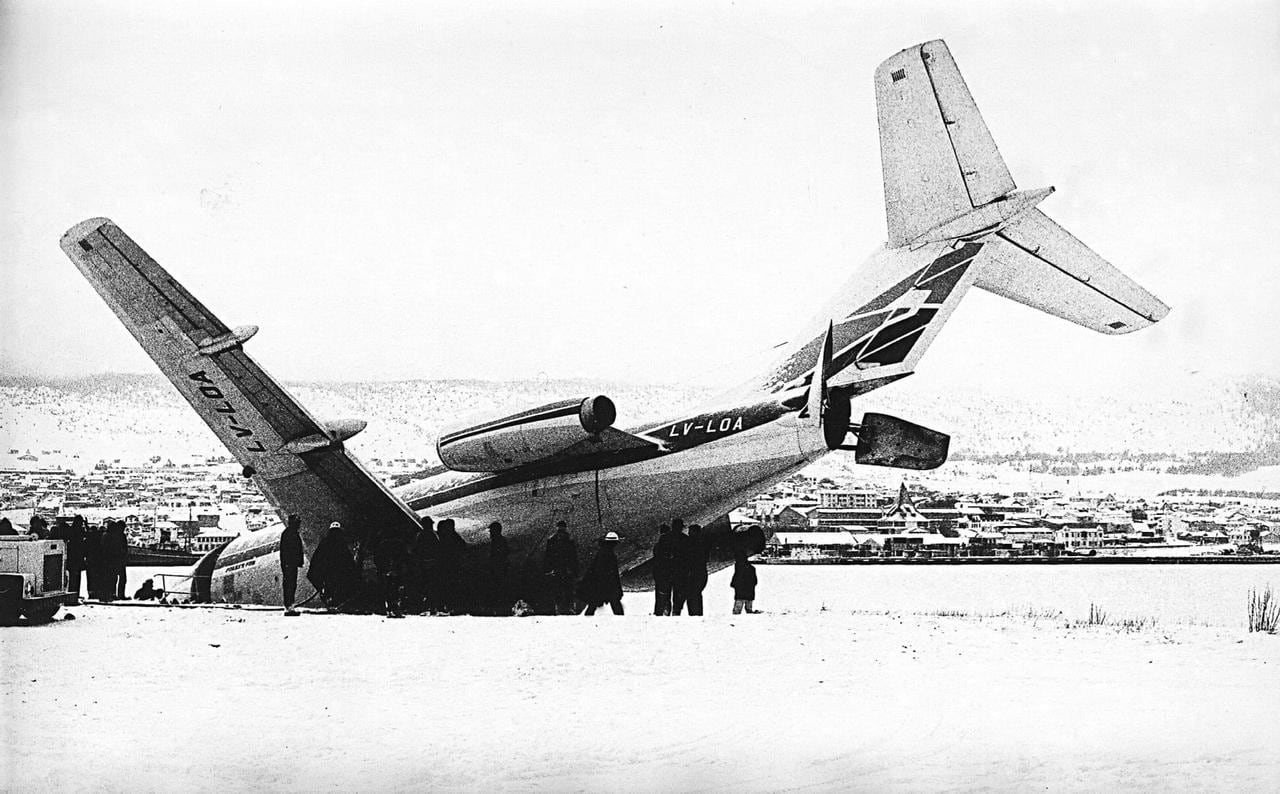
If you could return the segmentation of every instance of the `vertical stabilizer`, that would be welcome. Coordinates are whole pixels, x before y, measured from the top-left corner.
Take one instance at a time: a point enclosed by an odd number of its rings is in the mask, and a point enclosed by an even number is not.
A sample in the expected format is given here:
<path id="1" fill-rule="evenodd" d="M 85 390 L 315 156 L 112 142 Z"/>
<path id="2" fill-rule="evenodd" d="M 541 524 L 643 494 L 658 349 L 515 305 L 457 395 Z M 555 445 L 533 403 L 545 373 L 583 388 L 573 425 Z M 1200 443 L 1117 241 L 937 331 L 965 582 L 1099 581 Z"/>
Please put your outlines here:
<path id="1" fill-rule="evenodd" d="M 932 229 L 1010 193 L 1016 186 L 945 43 L 937 39 L 902 51 L 883 62 L 876 71 L 875 78 L 889 246 L 898 248 Z"/>

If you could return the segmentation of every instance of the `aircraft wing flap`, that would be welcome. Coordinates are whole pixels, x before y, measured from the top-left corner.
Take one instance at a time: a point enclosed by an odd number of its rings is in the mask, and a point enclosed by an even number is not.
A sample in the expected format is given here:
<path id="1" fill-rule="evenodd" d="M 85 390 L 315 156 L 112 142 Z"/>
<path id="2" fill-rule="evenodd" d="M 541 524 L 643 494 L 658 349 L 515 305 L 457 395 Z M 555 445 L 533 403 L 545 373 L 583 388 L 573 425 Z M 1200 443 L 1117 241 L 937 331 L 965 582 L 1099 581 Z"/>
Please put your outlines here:
<path id="1" fill-rule="evenodd" d="M 417 526 L 417 516 L 345 449 L 337 435 L 315 418 L 243 350 L 242 344 L 256 329 L 230 329 L 111 221 L 97 217 L 71 228 L 62 239 L 62 248 L 168 378 L 282 513 L 301 516 L 308 546 L 315 545 L 319 531 L 334 519 L 355 527 L 357 537 L 365 526 Z M 316 439 L 316 443 L 296 453 L 285 446 L 298 439 Z"/>
<path id="2" fill-rule="evenodd" d="M 974 284 L 984 289 L 1105 334 L 1124 334 L 1149 326 L 1167 315 L 1169 307 L 1092 250 L 1038 209 L 1025 211 L 988 241 L 984 249 L 987 254 Z"/>

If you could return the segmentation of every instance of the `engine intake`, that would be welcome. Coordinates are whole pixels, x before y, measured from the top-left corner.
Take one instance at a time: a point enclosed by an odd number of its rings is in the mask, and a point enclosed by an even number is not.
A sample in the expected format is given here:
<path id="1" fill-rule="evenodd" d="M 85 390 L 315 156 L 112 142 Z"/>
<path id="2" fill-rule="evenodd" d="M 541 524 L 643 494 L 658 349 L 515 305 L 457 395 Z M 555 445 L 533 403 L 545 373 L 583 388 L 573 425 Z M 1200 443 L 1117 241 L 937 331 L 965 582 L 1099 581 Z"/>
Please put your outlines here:
<path id="1" fill-rule="evenodd" d="M 437 443 L 437 451 L 443 465 L 455 471 L 476 472 L 492 472 L 508 470 L 556 456 L 577 444 L 593 438 L 616 422 L 616 406 L 607 396 L 597 395 L 553 403 L 442 434 Z"/>

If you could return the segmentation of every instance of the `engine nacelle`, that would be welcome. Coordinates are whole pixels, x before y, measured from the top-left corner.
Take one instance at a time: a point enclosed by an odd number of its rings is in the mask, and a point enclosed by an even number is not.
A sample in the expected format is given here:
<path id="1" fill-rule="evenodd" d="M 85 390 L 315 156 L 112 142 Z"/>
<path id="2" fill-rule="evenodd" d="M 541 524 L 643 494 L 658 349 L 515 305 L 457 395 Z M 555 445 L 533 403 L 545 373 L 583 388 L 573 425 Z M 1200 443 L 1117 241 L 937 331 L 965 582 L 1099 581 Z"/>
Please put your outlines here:
<path id="1" fill-rule="evenodd" d="M 442 434 L 437 443 L 437 451 L 443 465 L 455 471 L 476 472 L 496 472 L 514 468 L 550 458 L 585 440 L 592 438 L 611 426 L 616 419 L 616 406 L 607 396 L 599 395 L 579 400 L 567 400 L 542 406 L 488 422 L 463 428 Z"/>
<path id="2" fill-rule="evenodd" d="M 947 460 L 950 439 L 948 435 L 888 415 L 876 413 L 865 413 L 857 433 L 858 441 L 855 452 L 855 461 L 861 465 L 872 465 L 917 470 L 927 470 L 939 467 Z"/>

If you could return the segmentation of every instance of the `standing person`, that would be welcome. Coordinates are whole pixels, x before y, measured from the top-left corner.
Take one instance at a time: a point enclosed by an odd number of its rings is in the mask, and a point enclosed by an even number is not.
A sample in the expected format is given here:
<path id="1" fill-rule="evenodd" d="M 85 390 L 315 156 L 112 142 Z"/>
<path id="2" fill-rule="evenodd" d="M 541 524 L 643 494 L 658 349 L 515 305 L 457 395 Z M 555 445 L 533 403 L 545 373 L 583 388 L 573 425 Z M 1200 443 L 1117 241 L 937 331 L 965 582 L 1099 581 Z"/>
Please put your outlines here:
<path id="1" fill-rule="evenodd" d="M 489 585 L 488 600 L 491 614 L 499 616 L 510 615 L 512 610 L 509 595 L 509 544 L 502 534 L 502 524 L 495 520 L 489 526 L 490 537 L 488 581 Z"/>
<path id="2" fill-rule="evenodd" d="M 87 598 L 92 599 L 100 598 L 101 554 L 101 528 L 86 524 L 83 549 L 84 569 L 86 582 Z"/>
<path id="3" fill-rule="evenodd" d="M 748 547 L 748 540 L 743 533 L 734 537 L 734 570 L 730 585 L 733 589 L 735 599 L 733 609 L 733 614 L 741 614 L 745 608 L 746 613 L 754 613 L 753 604 L 757 582 L 757 573 L 754 566 L 748 559 L 750 551 Z"/>
<path id="4" fill-rule="evenodd" d="M 331 608 L 338 608 L 356 595 L 359 582 L 359 575 L 340 522 L 334 521 L 314 551 L 307 575 L 308 579 L 319 593 L 325 604 Z"/>
<path id="5" fill-rule="evenodd" d="M 379 599 L 386 615 L 393 618 L 403 618 L 402 605 L 402 588 L 404 580 L 404 573 L 410 557 L 407 539 L 397 528 L 387 528 L 377 537 L 373 557 L 379 584 Z"/>
<path id="6" fill-rule="evenodd" d="M 614 615 L 623 615 L 622 590 L 615 548 L 620 539 L 615 532 L 610 531 L 600 539 L 598 550 L 579 584 L 577 593 L 579 598 L 587 604 L 584 615 L 594 615 L 596 609 L 606 603 L 610 603 Z"/>
<path id="7" fill-rule="evenodd" d="M 28 533 L 38 538 L 45 539 L 48 535 L 48 523 L 44 518 L 37 514 L 33 513 L 29 522 Z"/>
<path id="8" fill-rule="evenodd" d="M 692 524 L 686 528 L 686 539 L 682 549 L 684 581 L 684 598 L 690 616 L 703 616 L 703 592 L 707 583 L 707 567 L 709 555 L 709 546 L 703 536 L 700 525 Z"/>
<path id="9" fill-rule="evenodd" d="M 81 574 L 85 567 L 86 523 L 82 516 L 77 515 L 70 521 L 66 534 L 66 565 L 68 580 L 68 589 L 73 594 L 69 605 L 79 605 L 81 586 Z"/>
<path id="10" fill-rule="evenodd" d="M 672 565 L 671 572 L 672 594 L 672 615 L 679 616 L 685 607 L 688 596 L 688 580 L 690 544 L 688 533 L 688 529 L 681 518 L 674 518 L 671 523 L 671 543 Z"/>
<path id="11" fill-rule="evenodd" d="M 467 544 L 465 540 L 457 533 L 453 519 L 444 519 L 437 524 L 439 543 L 437 558 L 437 570 L 441 587 L 443 612 L 460 613 L 465 612 L 465 598 L 462 566 Z"/>
<path id="12" fill-rule="evenodd" d="M 126 598 L 126 570 L 128 551 L 127 539 L 124 531 L 125 521 L 107 521 L 107 530 L 103 538 L 103 566 L 106 577 L 104 585 L 104 595 L 106 600 Z"/>
<path id="13" fill-rule="evenodd" d="M 285 616 L 295 616 L 299 613 L 294 609 L 298 570 L 304 565 L 304 553 L 299 531 L 300 527 L 300 519 L 296 514 L 290 514 L 280 537 L 280 548 L 279 552 L 282 575 L 282 598 Z"/>
<path id="14" fill-rule="evenodd" d="M 670 616 L 672 612 L 673 585 L 675 577 L 676 549 L 675 544 L 677 543 L 669 525 L 665 523 L 659 526 L 659 535 L 654 547 L 652 567 L 655 589 L 655 602 L 654 615 L 659 616 Z"/>
<path id="15" fill-rule="evenodd" d="M 437 573 L 437 556 L 439 540 L 434 527 L 434 520 L 429 516 L 422 516 L 420 520 L 420 530 L 411 542 L 410 549 L 412 561 L 412 581 L 409 594 L 409 600 L 413 609 L 418 610 L 437 611 L 440 607 L 440 591 Z"/>
<path id="16" fill-rule="evenodd" d="M 554 614 L 576 614 L 574 603 L 574 587 L 578 573 L 578 560 L 576 544 L 568 532 L 566 521 L 556 521 L 556 530 L 547 541 L 544 560 L 544 572 L 550 581 Z"/>

